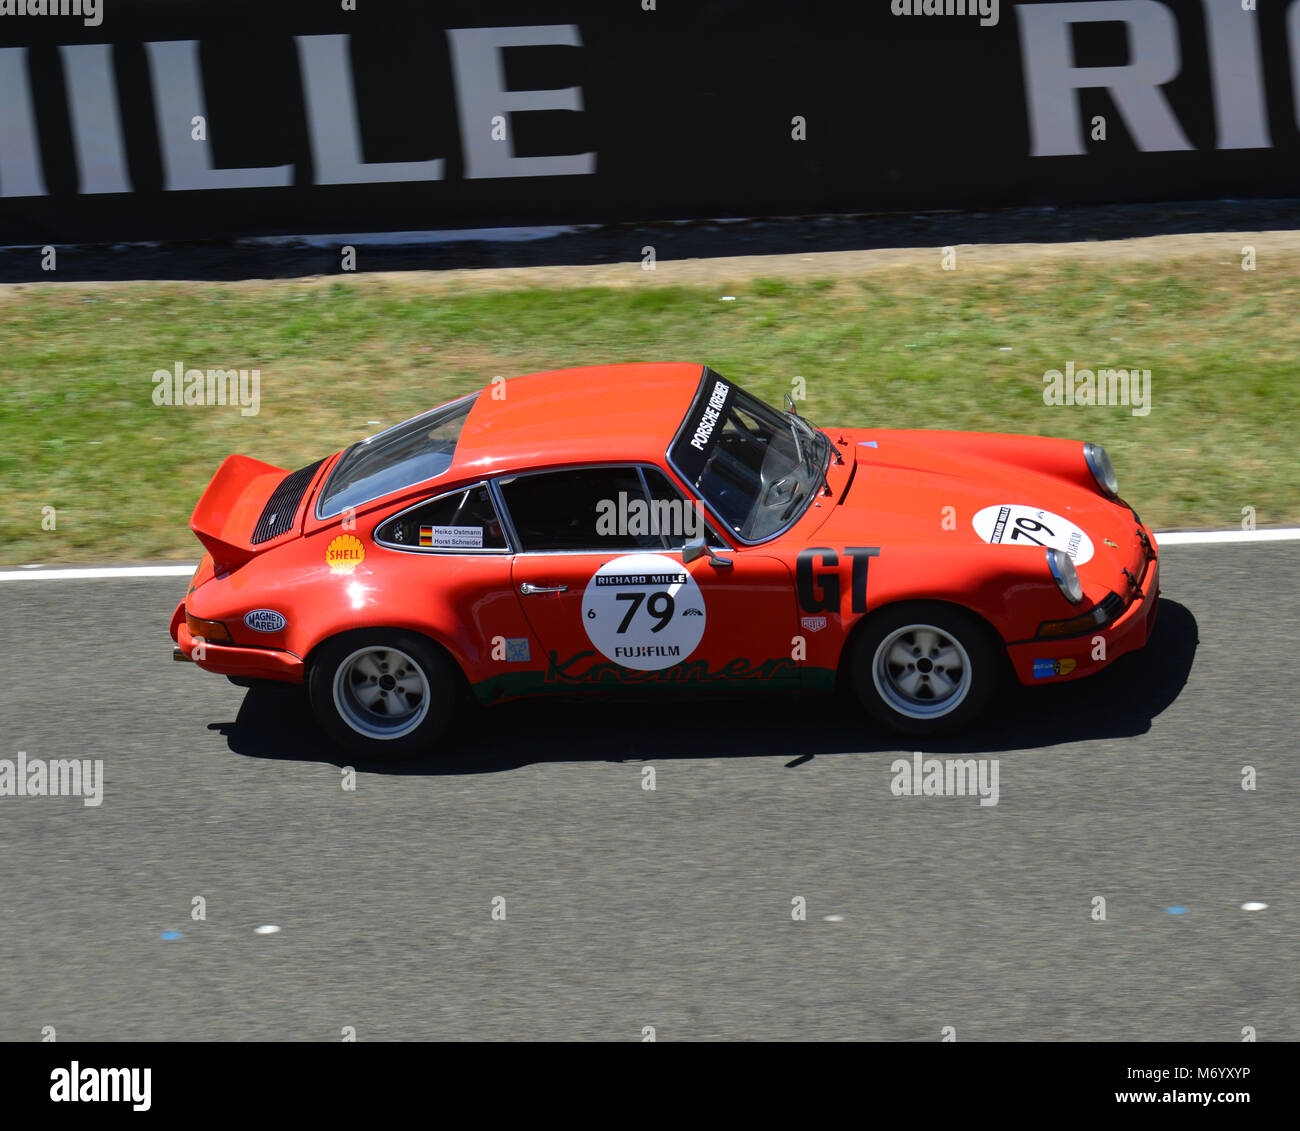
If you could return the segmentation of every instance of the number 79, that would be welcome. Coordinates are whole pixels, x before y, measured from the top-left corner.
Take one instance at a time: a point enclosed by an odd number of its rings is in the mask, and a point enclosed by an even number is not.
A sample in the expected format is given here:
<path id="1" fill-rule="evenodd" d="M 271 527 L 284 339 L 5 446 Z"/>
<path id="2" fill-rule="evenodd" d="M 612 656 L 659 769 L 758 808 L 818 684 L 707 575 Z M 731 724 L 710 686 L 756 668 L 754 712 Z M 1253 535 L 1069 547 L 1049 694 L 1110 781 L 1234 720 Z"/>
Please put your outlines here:
<path id="1" fill-rule="evenodd" d="M 634 616 L 644 601 L 648 613 L 658 622 L 652 627 L 651 631 L 657 633 L 667 626 L 671 620 L 675 609 L 674 597 L 668 591 L 658 591 L 651 594 L 647 602 L 644 592 L 620 592 L 615 595 L 617 600 L 631 602 L 617 630 L 618 635 L 626 632 Z"/>

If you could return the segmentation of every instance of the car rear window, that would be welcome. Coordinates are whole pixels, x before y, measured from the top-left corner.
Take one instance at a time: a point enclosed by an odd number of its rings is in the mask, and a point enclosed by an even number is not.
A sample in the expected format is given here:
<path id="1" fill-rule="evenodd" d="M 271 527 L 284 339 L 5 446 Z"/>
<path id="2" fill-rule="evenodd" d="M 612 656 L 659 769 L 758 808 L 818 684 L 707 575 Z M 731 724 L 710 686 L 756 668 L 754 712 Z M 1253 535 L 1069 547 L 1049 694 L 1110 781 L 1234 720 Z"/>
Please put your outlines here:
<path id="1" fill-rule="evenodd" d="M 462 427 L 479 394 L 474 394 L 415 417 L 354 445 L 345 452 L 332 471 L 322 491 L 316 510 L 318 518 L 325 519 L 402 489 L 434 478 L 446 472 L 451 465 Z"/>

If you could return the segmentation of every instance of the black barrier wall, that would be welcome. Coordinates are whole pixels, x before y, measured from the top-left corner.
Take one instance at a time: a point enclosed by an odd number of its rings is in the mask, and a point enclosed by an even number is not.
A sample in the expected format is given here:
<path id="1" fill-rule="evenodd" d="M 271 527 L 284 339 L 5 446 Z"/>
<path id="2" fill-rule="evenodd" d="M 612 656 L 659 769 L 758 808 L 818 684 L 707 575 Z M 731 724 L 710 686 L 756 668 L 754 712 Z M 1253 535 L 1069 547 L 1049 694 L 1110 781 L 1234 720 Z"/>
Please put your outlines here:
<path id="1" fill-rule="evenodd" d="M 1300 1 L 1172 0 L 1080 0 L 1068 3 L 973 0 L 808 0 L 622 0 L 443 3 L 409 0 L 0 0 L 0 244 L 30 244 L 979 207 L 1057 203 L 1300 195 Z"/>

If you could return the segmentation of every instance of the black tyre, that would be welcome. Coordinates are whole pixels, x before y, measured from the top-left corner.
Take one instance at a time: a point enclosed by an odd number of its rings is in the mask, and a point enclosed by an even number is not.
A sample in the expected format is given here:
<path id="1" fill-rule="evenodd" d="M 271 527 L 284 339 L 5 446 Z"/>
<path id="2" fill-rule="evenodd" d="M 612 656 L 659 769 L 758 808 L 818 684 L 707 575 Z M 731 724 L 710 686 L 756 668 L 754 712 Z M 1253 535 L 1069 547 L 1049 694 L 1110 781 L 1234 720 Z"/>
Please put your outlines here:
<path id="1" fill-rule="evenodd" d="M 319 724 L 334 740 L 371 760 L 396 760 L 431 754 L 455 715 L 462 698 L 462 684 L 454 665 L 438 647 L 417 634 L 396 630 L 365 630 L 342 634 L 322 644 L 313 655 L 307 682 L 311 705 Z"/>
<path id="2" fill-rule="evenodd" d="M 856 695 L 869 712 L 890 729 L 909 736 L 926 737 L 959 732 L 979 716 L 995 691 L 1004 670 L 1000 644 L 985 622 L 954 606 L 929 602 L 911 602 L 885 608 L 873 615 L 854 641 L 851 659 L 851 679 Z"/>

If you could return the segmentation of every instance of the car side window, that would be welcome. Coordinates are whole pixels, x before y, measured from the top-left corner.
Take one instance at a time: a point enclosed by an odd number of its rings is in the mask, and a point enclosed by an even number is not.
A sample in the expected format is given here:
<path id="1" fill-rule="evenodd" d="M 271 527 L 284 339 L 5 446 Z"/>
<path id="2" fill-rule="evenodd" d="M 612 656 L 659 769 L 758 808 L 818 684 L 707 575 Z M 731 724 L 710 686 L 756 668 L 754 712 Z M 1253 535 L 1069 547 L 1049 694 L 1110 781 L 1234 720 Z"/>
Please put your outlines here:
<path id="1" fill-rule="evenodd" d="M 503 529 L 490 495 L 484 483 L 445 494 L 395 516 L 375 529 L 375 541 L 404 549 L 461 552 L 504 550 L 509 548 Z"/>
<path id="2" fill-rule="evenodd" d="M 661 470 L 653 466 L 647 466 L 642 469 L 650 495 L 654 530 L 660 537 L 659 548 L 667 550 L 679 550 L 688 542 L 705 536 L 709 545 L 718 548 L 726 548 L 726 544 L 721 540 L 704 517 L 702 504 L 693 504 Z"/>
<path id="3" fill-rule="evenodd" d="M 653 551 L 662 549 L 662 543 L 636 515 L 644 516 L 649 507 L 640 473 L 636 468 L 619 466 L 570 469 L 503 478 L 497 482 L 523 552 L 606 552 Z"/>

